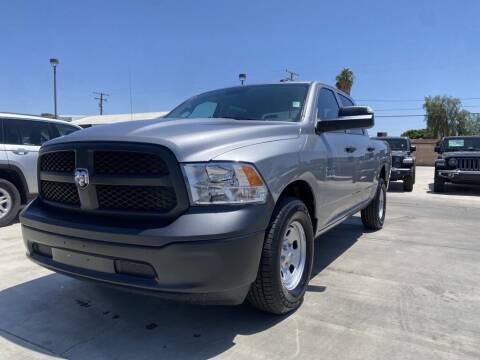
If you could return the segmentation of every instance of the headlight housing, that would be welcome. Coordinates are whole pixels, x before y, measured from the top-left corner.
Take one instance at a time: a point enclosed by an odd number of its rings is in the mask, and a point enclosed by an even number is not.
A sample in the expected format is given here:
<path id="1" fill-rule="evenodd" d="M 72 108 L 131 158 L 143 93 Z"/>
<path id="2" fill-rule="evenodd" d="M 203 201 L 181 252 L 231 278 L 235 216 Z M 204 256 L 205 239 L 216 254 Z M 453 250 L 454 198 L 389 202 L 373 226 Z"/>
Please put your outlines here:
<path id="1" fill-rule="evenodd" d="M 234 162 L 211 162 L 207 163 L 198 163 L 184 164 L 183 169 L 189 190 L 190 200 L 192 205 L 233 204 L 242 204 L 265 203 L 267 199 L 268 191 L 264 182 L 253 165 L 244 163 Z"/>
<path id="2" fill-rule="evenodd" d="M 450 158 L 448 161 L 448 165 L 453 168 L 457 167 L 458 162 L 456 158 Z"/>
<path id="3" fill-rule="evenodd" d="M 412 165 L 413 163 L 413 158 L 411 157 L 405 157 L 403 160 L 403 164 L 408 165 Z"/>

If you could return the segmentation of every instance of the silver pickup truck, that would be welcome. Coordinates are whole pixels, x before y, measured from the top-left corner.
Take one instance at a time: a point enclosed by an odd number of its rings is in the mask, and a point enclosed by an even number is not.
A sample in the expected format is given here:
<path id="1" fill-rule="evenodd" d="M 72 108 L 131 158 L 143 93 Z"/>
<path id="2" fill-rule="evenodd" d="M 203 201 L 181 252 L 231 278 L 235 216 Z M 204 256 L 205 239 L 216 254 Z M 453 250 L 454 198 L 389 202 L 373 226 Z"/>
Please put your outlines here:
<path id="1" fill-rule="evenodd" d="M 374 230 L 381 229 L 384 223 L 391 158 L 388 147 L 384 142 L 370 139 L 365 129 L 373 126 L 374 116 L 371 108 L 356 106 L 350 97 L 336 89 L 317 82 L 289 82 L 236 87 L 207 92 L 185 101 L 162 119 L 109 125 L 88 129 L 47 143 L 41 148 L 39 164 L 40 195 L 21 214 L 22 230 L 28 256 L 40 265 L 64 274 L 174 299 L 205 304 L 241 304 L 245 299 L 261 310 L 278 314 L 289 312 L 300 306 L 310 279 L 314 260 L 314 239 L 360 210 L 364 226 Z"/>

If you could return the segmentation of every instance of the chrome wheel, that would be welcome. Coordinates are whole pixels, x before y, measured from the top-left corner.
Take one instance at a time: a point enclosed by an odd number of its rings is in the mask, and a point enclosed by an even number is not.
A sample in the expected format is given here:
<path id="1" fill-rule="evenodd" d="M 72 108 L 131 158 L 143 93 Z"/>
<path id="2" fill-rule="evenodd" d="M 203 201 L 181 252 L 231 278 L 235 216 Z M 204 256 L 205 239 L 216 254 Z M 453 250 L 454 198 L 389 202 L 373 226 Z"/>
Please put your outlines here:
<path id="1" fill-rule="evenodd" d="M 300 282 L 305 269 L 306 257 L 306 238 L 305 231 L 301 223 L 297 221 L 292 221 L 287 228 L 287 229 L 283 238 L 280 262 L 280 268 L 281 280 L 284 288 L 290 291 L 296 288 Z"/>
<path id="2" fill-rule="evenodd" d="M 378 202 L 378 213 L 379 219 L 383 219 L 385 207 L 386 196 L 386 192 L 384 188 L 380 188 L 380 192 Z"/>
<path id="3" fill-rule="evenodd" d="M 12 199 L 10 193 L 5 190 L 6 189 L 0 188 L 0 219 L 1 219 L 7 216 L 10 212 L 12 208 Z"/>

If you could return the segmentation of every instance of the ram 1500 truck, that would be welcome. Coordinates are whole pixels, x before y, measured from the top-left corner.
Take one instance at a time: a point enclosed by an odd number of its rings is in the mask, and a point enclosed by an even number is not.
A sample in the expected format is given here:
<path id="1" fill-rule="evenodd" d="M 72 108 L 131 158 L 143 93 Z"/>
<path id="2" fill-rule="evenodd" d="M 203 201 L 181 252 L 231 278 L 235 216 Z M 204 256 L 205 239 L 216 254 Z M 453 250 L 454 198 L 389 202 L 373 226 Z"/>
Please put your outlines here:
<path id="1" fill-rule="evenodd" d="M 375 231 L 384 225 L 391 157 L 385 142 L 371 139 L 365 129 L 373 126 L 374 116 L 371 108 L 356 106 L 348 94 L 317 82 L 287 82 L 283 83 L 233 87 L 204 93 L 182 103 L 162 119 L 122 123 L 92 128 L 50 141 L 41 148 L 38 172 L 40 188 L 39 196 L 21 214 L 22 229 L 28 257 L 42 266 L 64 274 L 174 299 L 203 304 L 241 304 L 245 299 L 261 310 L 278 314 L 286 313 L 300 306 L 311 276 L 314 259 L 314 239 L 360 210 L 364 226 Z"/>

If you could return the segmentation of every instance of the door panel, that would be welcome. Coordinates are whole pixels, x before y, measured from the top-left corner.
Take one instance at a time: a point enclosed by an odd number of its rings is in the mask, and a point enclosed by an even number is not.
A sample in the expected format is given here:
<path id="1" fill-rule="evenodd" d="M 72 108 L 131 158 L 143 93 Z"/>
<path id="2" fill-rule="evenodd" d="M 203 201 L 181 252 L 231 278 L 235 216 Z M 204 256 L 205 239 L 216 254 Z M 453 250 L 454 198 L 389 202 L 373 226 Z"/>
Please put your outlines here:
<path id="1" fill-rule="evenodd" d="M 4 125 L 5 149 L 9 164 L 18 168 L 22 171 L 27 183 L 29 193 L 38 193 L 37 176 L 37 164 L 38 154 L 41 144 L 53 138 L 49 123 L 44 121 L 40 121 L 17 119 L 4 119 Z"/>

